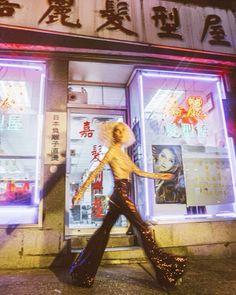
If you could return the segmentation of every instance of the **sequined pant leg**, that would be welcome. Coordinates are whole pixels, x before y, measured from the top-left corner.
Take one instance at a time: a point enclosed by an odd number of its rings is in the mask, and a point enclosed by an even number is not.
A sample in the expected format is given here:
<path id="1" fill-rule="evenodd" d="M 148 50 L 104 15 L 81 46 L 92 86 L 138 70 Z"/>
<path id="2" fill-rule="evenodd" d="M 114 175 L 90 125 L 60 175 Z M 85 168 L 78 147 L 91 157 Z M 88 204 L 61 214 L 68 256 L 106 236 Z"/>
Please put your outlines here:
<path id="1" fill-rule="evenodd" d="M 121 180 L 116 182 L 115 189 L 110 199 L 109 210 L 101 226 L 93 235 L 90 239 L 87 245 L 73 264 L 70 271 L 73 278 L 75 278 L 79 285 L 88 287 L 92 286 L 99 265 L 108 240 L 110 231 L 120 214 L 125 215 L 130 222 L 135 226 L 141 239 L 143 248 L 146 254 L 154 268 L 158 282 L 163 286 L 169 287 L 173 286 L 176 282 L 183 274 L 186 263 L 186 258 L 171 255 L 162 251 L 155 242 L 149 229 L 147 224 L 143 221 L 134 204 L 128 197 L 130 183 L 126 180 Z"/>
<path id="2" fill-rule="evenodd" d="M 118 218 L 120 213 L 114 205 L 110 204 L 108 213 L 106 215 L 100 228 L 98 228 L 89 240 L 86 246 L 71 266 L 70 273 L 72 277 L 77 283 L 79 285 L 83 287 L 90 287 L 93 285 L 96 273 L 103 255 L 105 249 L 109 238 L 109 234 L 112 227 Z"/>
<path id="3" fill-rule="evenodd" d="M 120 196 L 117 202 L 122 209 L 122 214 L 124 214 L 127 218 L 134 226 L 137 230 L 142 243 L 143 248 L 146 254 L 154 268 L 156 275 L 157 281 L 163 286 L 168 288 L 173 287 L 178 279 L 183 275 L 186 264 L 186 258 L 182 257 L 176 256 L 166 253 L 159 248 L 153 238 L 150 230 L 147 223 L 143 221 L 133 202 L 128 198 L 128 193 L 129 191 L 127 185 L 119 185 L 118 191 Z"/>

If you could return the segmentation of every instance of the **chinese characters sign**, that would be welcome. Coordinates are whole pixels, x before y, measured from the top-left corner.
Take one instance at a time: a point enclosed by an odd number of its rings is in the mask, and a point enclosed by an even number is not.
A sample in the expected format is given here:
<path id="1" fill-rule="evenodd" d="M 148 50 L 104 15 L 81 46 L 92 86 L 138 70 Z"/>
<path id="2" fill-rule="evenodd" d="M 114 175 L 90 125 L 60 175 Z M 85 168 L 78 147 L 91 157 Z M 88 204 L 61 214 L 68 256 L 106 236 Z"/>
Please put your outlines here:
<path id="1" fill-rule="evenodd" d="M 236 43 L 232 40 L 236 40 L 235 18 L 232 11 L 219 9 L 197 7 L 193 5 L 185 5 L 169 1 L 153 0 L 146 1 L 136 0 L 108 0 L 104 1 L 100 0 L 41 0 L 39 8 L 36 1 L 28 0 L 0 0 L 0 25 L 18 27 L 71 34 L 101 38 L 116 39 L 126 41 L 132 41 L 151 44 L 223 52 L 232 53 L 236 53 Z"/>
<path id="2" fill-rule="evenodd" d="M 47 125 L 46 132 L 45 153 L 45 164 L 62 164 L 63 161 L 65 161 L 65 156 L 62 155 L 65 154 L 66 146 L 66 113 L 62 112 L 47 112 L 46 115 L 46 127 Z"/>
<path id="3" fill-rule="evenodd" d="M 204 121 L 207 115 L 203 111 L 203 98 L 200 96 L 190 96 L 185 100 L 186 107 L 181 104 L 181 105 L 176 102 L 169 108 L 169 114 L 172 118 L 172 122 L 166 124 L 165 128 L 165 132 L 168 137 L 172 137 L 176 138 L 183 137 L 206 137 L 208 133 L 207 127 Z"/>
<path id="4" fill-rule="evenodd" d="M 187 105 L 187 108 L 185 108 L 181 105 L 175 105 L 177 106 L 171 108 L 171 114 L 174 118 L 174 123 L 178 124 L 181 123 L 186 123 L 196 125 L 199 121 L 204 119 L 206 117 L 206 113 L 205 115 L 202 110 L 203 104 L 203 100 L 201 96 L 189 96 L 186 101 Z"/>

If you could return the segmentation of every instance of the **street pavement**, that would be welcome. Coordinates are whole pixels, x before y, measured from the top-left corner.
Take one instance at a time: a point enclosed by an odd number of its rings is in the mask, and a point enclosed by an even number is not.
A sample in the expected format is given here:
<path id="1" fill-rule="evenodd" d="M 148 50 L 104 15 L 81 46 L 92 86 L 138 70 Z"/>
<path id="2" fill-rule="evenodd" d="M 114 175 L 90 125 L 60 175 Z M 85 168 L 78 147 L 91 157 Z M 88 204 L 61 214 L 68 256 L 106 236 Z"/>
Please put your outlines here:
<path id="1" fill-rule="evenodd" d="M 182 284 L 168 293 L 160 289 L 155 282 L 152 269 L 148 263 L 119 265 L 104 265 L 100 266 L 93 287 L 89 288 L 82 288 L 77 286 L 72 282 L 68 273 L 67 269 L 58 268 L 53 270 L 49 269 L 6 270 L 0 270 L 0 295 L 54 295 L 88 295 L 92 294 L 101 295 L 137 295 L 165 294 L 188 295 L 236 295 L 236 258 L 216 259 L 189 259 L 187 270 L 183 278 Z"/>

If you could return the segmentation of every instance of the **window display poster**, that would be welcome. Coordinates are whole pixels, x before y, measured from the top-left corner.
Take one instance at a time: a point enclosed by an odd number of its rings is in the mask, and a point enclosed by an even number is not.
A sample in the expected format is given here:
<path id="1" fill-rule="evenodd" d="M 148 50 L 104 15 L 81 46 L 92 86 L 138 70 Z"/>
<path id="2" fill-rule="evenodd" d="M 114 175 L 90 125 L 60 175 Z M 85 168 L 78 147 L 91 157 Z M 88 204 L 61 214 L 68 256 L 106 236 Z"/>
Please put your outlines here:
<path id="1" fill-rule="evenodd" d="M 153 171 L 157 173 L 173 173 L 174 175 L 173 180 L 167 181 L 158 179 L 154 181 L 155 201 L 156 204 L 162 204 L 173 203 L 186 204 L 186 191 L 184 175 L 183 170 L 182 151 L 180 145 L 152 145 L 153 167 Z"/>

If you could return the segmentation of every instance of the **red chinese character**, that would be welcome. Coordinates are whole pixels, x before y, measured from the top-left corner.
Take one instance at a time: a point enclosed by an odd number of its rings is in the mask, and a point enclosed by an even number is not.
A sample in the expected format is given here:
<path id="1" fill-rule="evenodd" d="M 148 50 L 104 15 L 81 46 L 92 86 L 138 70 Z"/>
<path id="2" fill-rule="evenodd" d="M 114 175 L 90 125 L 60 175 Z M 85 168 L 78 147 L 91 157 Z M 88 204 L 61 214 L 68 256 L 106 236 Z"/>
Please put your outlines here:
<path id="1" fill-rule="evenodd" d="M 91 130 L 90 127 L 90 123 L 89 121 L 85 121 L 84 123 L 83 121 L 83 129 L 84 130 L 80 131 L 81 137 L 92 137 L 93 135 L 94 130 Z"/>
<path id="2" fill-rule="evenodd" d="M 98 149 L 97 150 L 97 145 L 93 145 L 93 149 L 91 153 L 93 157 L 91 161 L 96 160 L 100 161 L 99 157 L 101 153 L 101 150 L 102 146 L 100 145 L 98 145 Z"/>

